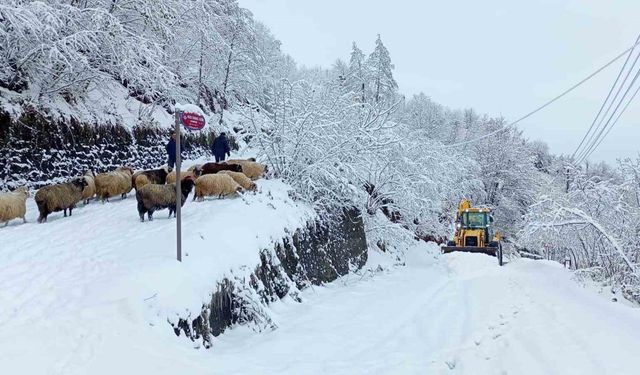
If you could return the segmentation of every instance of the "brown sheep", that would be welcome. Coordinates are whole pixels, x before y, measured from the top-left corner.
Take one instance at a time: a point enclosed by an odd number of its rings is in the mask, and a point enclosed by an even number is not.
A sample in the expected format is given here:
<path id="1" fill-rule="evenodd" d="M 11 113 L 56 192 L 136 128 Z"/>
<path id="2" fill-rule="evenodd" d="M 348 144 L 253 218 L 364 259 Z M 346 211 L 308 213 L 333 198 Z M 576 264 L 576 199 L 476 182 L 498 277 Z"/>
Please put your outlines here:
<path id="1" fill-rule="evenodd" d="M 23 186 L 24 187 L 19 187 L 12 192 L 6 193 L 0 193 L 0 222 L 4 222 L 6 227 L 12 219 L 22 218 L 24 223 L 26 223 L 26 200 L 29 196 L 28 188 Z"/>
<path id="2" fill-rule="evenodd" d="M 255 191 L 257 188 L 256 184 L 249 178 L 243 173 L 239 172 L 227 171 L 221 171 L 220 174 L 226 174 L 233 178 L 233 180 L 241 186 L 246 190 L 251 191 Z"/>
<path id="3" fill-rule="evenodd" d="M 169 218 L 173 214 L 175 217 L 176 207 L 176 189 L 175 185 L 169 185 L 149 184 L 137 189 L 136 193 L 137 207 L 141 222 L 144 222 L 144 215 L 147 213 L 149 221 L 153 221 L 153 215 L 154 211 L 166 208 L 169 208 Z M 193 188 L 194 182 L 192 178 L 186 178 L 181 184 L 181 208 L 184 204 L 189 194 Z"/>
<path id="4" fill-rule="evenodd" d="M 237 172 L 242 172 L 242 168 L 239 164 L 217 163 L 209 162 L 202 165 L 202 175 L 213 174 L 217 173 L 223 170 L 229 170 Z"/>
<path id="5" fill-rule="evenodd" d="M 82 200 L 82 193 L 87 184 L 85 178 L 76 178 L 66 183 L 57 184 L 46 186 L 38 190 L 35 196 L 35 200 L 37 204 L 40 214 L 38 220 L 39 223 L 46 222 L 48 216 L 51 212 L 64 211 L 64 216 L 67 217 L 67 208 L 71 217 L 72 211 L 76 204 Z"/>
<path id="6" fill-rule="evenodd" d="M 96 194 L 103 202 L 111 197 L 114 197 L 120 195 L 123 200 L 132 189 L 132 183 L 131 179 L 134 171 L 129 167 L 120 167 L 111 172 L 97 174 L 94 179 L 96 187 Z"/>
<path id="7" fill-rule="evenodd" d="M 242 192 L 243 188 L 233 180 L 233 178 L 225 174 L 209 174 L 199 177 L 195 182 L 195 192 L 193 200 L 203 201 L 205 196 L 218 196 L 218 198 L 222 198 L 225 196 Z"/>

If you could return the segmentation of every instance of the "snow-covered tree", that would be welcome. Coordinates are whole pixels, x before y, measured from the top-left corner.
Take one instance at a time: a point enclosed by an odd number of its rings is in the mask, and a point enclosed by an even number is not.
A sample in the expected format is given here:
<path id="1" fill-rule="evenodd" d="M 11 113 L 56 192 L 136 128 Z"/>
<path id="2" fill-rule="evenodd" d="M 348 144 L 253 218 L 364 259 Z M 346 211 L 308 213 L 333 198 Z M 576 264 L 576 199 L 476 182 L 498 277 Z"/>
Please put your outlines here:
<path id="1" fill-rule="evenodd" d="M 392 70 L 394 69 L 389 53 L 387 49 L 382 42 L 380 35 L 378 35 L 375 44 L 374 50 L 369 56 L 366 63 L 368 68 L 371 82 L 374 99 L 376 103 L 383 101 L 388 101 L 393 100 L 398 88 L 398 86 L 393 76 Z"/>
<path id="2" fill-rule="evenodd" d="M 347 86 L 357 97 L 359 101 L 363 102 L 363 103 L 367 101 L 366 95 L 368 83 L 368 79 L 369 79 L 365 56 L 361 49 L 353 42 L 348 65 L 348 74 L 346 78 Z"/>

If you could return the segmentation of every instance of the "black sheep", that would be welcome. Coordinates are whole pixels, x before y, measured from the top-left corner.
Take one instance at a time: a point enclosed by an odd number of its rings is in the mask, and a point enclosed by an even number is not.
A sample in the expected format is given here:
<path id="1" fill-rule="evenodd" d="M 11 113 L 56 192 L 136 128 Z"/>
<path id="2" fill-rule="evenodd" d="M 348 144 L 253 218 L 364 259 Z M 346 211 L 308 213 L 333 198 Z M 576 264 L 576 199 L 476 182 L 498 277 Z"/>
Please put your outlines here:
<path id="1" fill-rule="evenodd" d="M 223 170 L 227 170 L 235 172 L 242 172 L 242 166 L 238 164 L 217 163 L 209 162 L 202 165 L 201 170 L 201 175 L 212 174 L 219 172 Z"/>

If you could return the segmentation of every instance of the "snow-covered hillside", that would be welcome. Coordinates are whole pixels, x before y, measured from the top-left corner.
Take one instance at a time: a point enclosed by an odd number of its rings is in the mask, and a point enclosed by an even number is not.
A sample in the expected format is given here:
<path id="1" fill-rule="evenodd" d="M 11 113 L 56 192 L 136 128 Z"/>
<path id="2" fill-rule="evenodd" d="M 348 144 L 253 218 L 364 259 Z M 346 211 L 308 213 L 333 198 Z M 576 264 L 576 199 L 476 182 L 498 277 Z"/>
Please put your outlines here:
<path id="1" fill-rule="evenodd" d="M 150 343 L 168 340 L 191 348 L 194 344 L 183 338 L 176 338 L 168 322 L 178 324 L 178 318 L 198 317 L 203 305 L 209 302 L 217 283 L 232 272 L 249 274 L 260 261 L 259 250 L 270 248 L 293 230 L 303 226 L 315 216 L 309 208 L 290 199 L 288 195 L 289 187 L 278 180 L 258 180 L 258 194 L 248 193 L 236 199 L 211 199 L 201 202 L 188 201 L 183 208 L 183 263 L 176 262 L 175 237 L 175 219 L 167 219 L 168 210 L 156 212 L 155 221 L 140 223 L 134 194 L 123 200 L 116 199 L 104 204 L 94 202 L 74 210 L 72 217 L 63 218 L 62 212 L 51 214 L 46 224 L 36 224 L 38 211 L 32 198 L 28 200 L 27 225 L 17 220 L 0 231 L 0 361 L 3 372 L 27 374 L 70 373 L 72 369 L 65 365 L 81 365 L 90 357 L 103 355 L 114 360 L 112 348 L 146 346 Z M 148 360 L 141 356 L 141 364 Z"/>

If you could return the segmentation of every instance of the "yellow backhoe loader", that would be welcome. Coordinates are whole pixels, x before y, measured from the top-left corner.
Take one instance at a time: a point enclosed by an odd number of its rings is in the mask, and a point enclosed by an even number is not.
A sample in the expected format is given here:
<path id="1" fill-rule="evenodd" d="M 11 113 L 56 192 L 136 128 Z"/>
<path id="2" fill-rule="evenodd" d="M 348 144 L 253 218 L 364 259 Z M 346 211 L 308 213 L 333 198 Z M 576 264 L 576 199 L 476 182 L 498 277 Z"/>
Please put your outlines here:
<path id="1" fill-rule="evenodd" d="M 482 253 L 494 256 L 498 258 L 499 265 L 503 266 L 503 255 L 500 234 L 493 231 L 493 218 L 491 214 L 491 210 L 487 208 L 473 208 L 469 200 L 463 199 L 460 203 L 457 211 L 455 224 L 456 226 L 453 241 L 448 241 L 447 245 L 441 248 L 443 253 L 448 253 L 456 251 Z"/>

